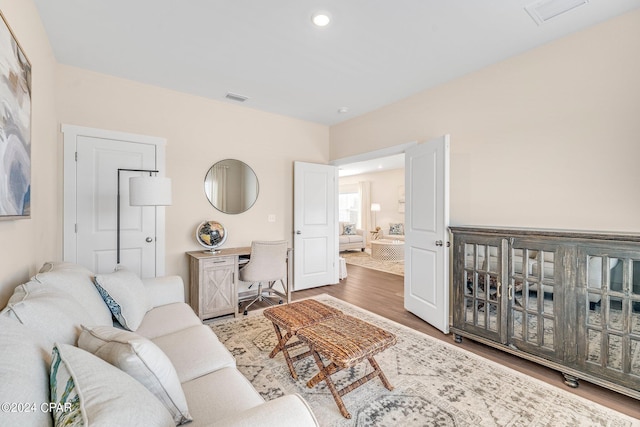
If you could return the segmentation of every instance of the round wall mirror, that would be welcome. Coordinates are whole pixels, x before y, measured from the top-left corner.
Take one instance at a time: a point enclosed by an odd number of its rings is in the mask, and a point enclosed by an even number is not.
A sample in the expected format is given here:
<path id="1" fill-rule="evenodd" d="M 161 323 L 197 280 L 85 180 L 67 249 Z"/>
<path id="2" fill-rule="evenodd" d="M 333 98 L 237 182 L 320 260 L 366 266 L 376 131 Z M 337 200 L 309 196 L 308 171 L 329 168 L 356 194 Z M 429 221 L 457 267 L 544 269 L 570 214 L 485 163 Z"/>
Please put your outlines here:
<path id="1" fill-rule="evenodd" d="M 223 213 L 232 214 L 238 214 L 244 212 L 253 206 L 257 199 L 259 190 L 259 186 L 257 177 L 253 169 L 243 162 L 235 159 L 225 159 L 214 164 L 207 172 L 204 183 L 204 189 L 208 199 L 212 206 Z"/>
<path id="2" fill-rule="evenodd" d="M 216 221 L 204 221 L 196 228 L 196 239 L 198 243 L 212 252 L 213 252 L 226 241 L 227 235 L 225 227 L 220 223 Z"/>

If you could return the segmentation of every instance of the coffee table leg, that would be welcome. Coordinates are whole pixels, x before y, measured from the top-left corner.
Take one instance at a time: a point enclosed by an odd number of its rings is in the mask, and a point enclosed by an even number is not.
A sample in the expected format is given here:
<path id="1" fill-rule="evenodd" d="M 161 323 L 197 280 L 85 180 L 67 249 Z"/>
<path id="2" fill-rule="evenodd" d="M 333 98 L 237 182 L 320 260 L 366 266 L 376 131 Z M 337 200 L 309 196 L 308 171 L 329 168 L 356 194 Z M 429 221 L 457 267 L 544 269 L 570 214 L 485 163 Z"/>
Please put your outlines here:
<path id="1" fill-rule="evenodd" d="M 291 332 L 287 332 L 283 338 L 279 327 L 274 323 L 273 324 L 278 340 L 278 343 L 274 349 L 271 352 L 269 356 L 271 358 L 275 357 L 279 351 L 282 351 L 284 357 L 293 378 L 297 380 L 297 374 L 294 367 L 286 345 L 288 341 L 292 336 Z"/>
<path id="2" fill-rule="evenodd" d="M 390 383 L 379 366 L 378 364 L 373 357 L 369 357 L 368 360 L 373 368 L 374 368 L 374 370 L 380 378 L 384 386 L 389 390 L 393 390 L 394 388 Z"/>
<path id="3" fill-rule="evenodd" d="M 351 416 L 341 398 L 339 393 L 330 377 L 334 373 L 340 370 L 333 362 L 325 367 L 319 355 L 316 351 L 313 351 L 313 355 L 320 372 L 307 382 L 307 386 L 311 388 L 323 380 L 325 381 L 341 413 L 346 418 L 350 420 Z"/>

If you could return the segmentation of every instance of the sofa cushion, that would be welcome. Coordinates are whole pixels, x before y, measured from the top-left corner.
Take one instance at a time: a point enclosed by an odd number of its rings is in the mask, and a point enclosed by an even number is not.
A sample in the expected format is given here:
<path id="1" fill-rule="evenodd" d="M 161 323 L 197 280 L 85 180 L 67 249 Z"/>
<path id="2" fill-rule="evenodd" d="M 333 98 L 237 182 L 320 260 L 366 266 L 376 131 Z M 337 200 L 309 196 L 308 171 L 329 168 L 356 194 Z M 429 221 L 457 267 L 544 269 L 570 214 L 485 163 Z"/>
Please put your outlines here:
<path id="1" fill-rule="evenodd" d="M 169 358 L 174 366 L 182 383 L 223 368 L 236 366 L 235 359 L 213 332 L 209 326 L 199 325 L 170 334 L 158 337 L 152 340 Z"/>
<path id="2" fill-rule="evenodd" d="M 351 236 L 343 235 L 339 235 L 339 244 L 348 244 L 349 242 L 349 237 Z"/>
<path id="3" fill-rule="evenodd" d="M 55 344 L 53 352 L 50 375 L 51 401 L 58 404 L 65 411 L 54 411 L 54 418 L 57 425 L 123 426 L 127 425 L 162 426 L 174 426 L 172 417 L 159 400 L 143 386 L 130 376 L 104 361 L 79 348 L 64 344 Z"/>
<path id="4" fill-rule="evenodd" d="M 10 298 L 5 309 L 6 315 L 16 319 L 41 336 L 51 345 L 56 342 L 75 344 L 80 333 L 82 324 L 93 325 L 94 319 L 88 311 L 80 305 L 78 301 L 68 293 L 57 288 L 46 285 L 36 281 L 30 281 L 15 288 L 14 293 Z"/>
<path id="5" fill-rule="evenodd" d="M 264 400 L 247 379 L 235 368 L 227 367 L 182 384 L 194 421 L 188 426 L 191 427 L 211 425 L 211 420 L 219 420 L 260 405 L 264 403 Z M 212 394 L 212 390 L 220 391 Z"/>
<path id="6" fill-rule="evenodd" d="M 33 278 L 39 282 L 48 285 L 69 293 L 95 318 L 93 324 L 98 325 L 112 325 L 112 315 L 93 283 L 93 273 L 84 267 L 76 264 L 65 262 L 48 262 L 43 265 L 38 274 Z"/>
<path id="7" fill-rule="evenodd" d="M 169 334 L 195 326 L 202 325 L 201 321 L 195 314 L 189 305 L 185 303 L 173 303 L 154 308 L 147 312 L 142 322 L 135 333 L 150 339 Z"/>
<path id="8" fill-rule="evenodd" d="M 139 327 L 149 307 L 145 289 L 143 284 L 139 277 L 133 272 L 126 270 L 119 270 L 112 273 L 96 275 L 94 279 L 95 285 L 107 306 L 108 306 L 116 320 L 126 329 L 134 331 Z"/>
<path id="9" fill-rule="evenodd" d="M 191 420 L 183 390 L 174 367 L 168 357 L 151 341 L 132 332 L 106 326 L 100 326 L 92 328 L 84 327 L 77 342 L 79 347 L 92 353 L 130 375 L 137 380 L 156 396 L 170 412 L 176 424 L 182 424 Z"/>
<path id="10" fill-rule="evenodd" d="M 402 223 L 390 223 L 389 226 L 389 235 L 404 235 L 404 224 Z"/>
<path id="11" fill-rule="evenodd" d="M 31 330 L 14 319 L 11 319 L 4 315 L 0 315 L 0 402 L 20 404 L 34 404 L 26 410 L 2 411 L 0 424 L 7 426 L 52 426 L 52 418 L 48 412 L 41 410 L 41 404 L 49 402 L 49 382 L 50 346 L 44 343 Z"/>
<path id="12" fill-rule="evenodd" d="M 343 233 L 341 234 L 348 235 L 355 235 L 356 233 L 356 225 L 352 223 L 345 223 L 343 227 Z"/>

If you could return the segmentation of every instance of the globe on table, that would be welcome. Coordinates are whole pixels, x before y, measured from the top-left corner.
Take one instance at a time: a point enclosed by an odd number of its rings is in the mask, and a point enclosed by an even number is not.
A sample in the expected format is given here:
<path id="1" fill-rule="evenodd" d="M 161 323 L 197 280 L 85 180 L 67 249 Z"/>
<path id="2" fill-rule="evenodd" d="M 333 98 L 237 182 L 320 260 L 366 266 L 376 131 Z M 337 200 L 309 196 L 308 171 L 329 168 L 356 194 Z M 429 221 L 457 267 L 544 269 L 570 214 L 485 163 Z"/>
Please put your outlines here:
<path id="1" fill-rule="evenodd" d="M 226 241 L 227 235 L 225 227 L 220 223 L 216 221 L 204 221 L 196 228 L 196 239 L 200 245 L 213 252 Z"/>

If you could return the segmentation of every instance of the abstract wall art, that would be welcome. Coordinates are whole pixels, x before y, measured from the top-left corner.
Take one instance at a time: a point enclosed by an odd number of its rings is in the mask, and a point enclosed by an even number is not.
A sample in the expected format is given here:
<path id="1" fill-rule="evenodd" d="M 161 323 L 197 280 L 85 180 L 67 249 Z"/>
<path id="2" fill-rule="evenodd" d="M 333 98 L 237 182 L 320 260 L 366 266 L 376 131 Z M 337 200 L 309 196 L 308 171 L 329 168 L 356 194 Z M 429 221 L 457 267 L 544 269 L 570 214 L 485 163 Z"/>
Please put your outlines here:
<path id="1" fill-rule="evenodd" d="M 0 11 L 1 20 L 0 25 L 0 219 L 25 218 L 30 218 L 31 180 L 31 66 L 29 62 L 9 27 L 4 17 Z"/>

